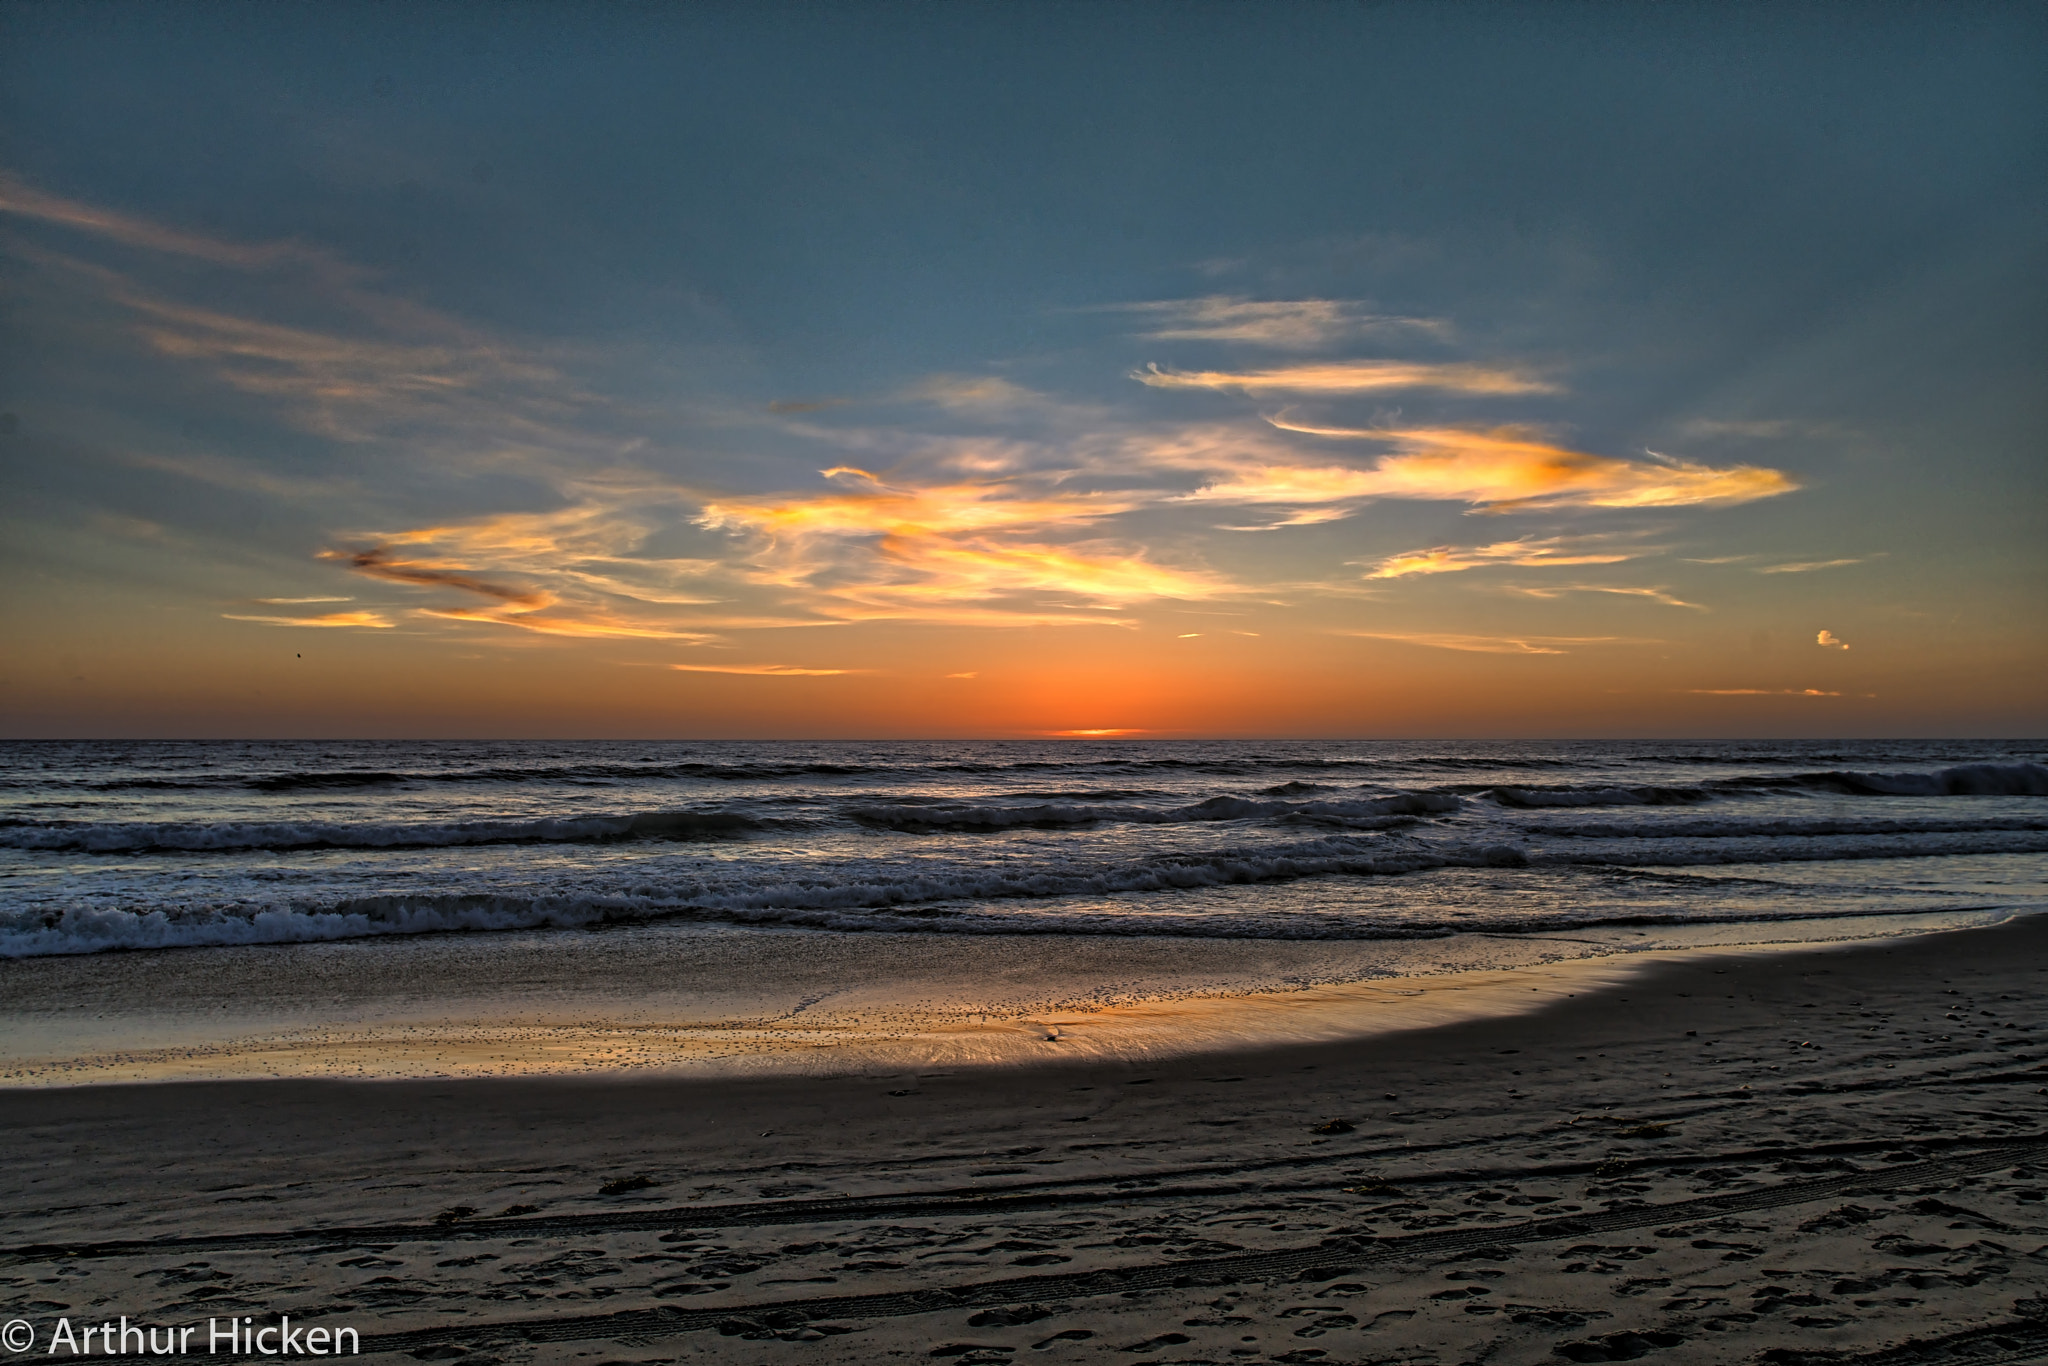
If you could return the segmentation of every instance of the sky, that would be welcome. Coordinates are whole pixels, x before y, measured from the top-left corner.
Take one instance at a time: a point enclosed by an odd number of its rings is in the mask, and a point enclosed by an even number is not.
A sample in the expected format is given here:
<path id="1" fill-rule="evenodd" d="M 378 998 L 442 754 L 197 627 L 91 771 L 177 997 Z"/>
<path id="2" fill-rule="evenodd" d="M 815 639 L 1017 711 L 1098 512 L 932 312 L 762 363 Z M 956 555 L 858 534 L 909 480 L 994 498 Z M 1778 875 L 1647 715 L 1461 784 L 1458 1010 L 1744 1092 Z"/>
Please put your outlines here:
<path id="1" fill-rule="evenodd" d="M 636 4 L 219 5 L 163 2 L 0 6 L 0 735 L 40 737 L 2042 736 L 2048 729 L 2048 11 L 2032 5 Z"/>

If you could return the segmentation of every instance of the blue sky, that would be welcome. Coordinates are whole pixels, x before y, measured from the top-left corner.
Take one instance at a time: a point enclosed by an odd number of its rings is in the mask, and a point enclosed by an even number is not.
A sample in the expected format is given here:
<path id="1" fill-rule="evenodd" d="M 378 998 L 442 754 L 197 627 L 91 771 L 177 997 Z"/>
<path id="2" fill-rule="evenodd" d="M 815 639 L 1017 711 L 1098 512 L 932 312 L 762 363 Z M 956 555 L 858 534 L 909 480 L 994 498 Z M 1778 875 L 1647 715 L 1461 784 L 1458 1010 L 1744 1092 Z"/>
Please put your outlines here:
<path id="1" fill-rule="evenodd" d="M 1178 5 L 220 6 L 18 5 L 0 13 L 0 388 L 4 550 L 16 582 L 0 718 L 15 733 L 1019 734 L 1102 727 L 1163 734 L 2037 732 L 2042 722 L 2044 165 L 2043 14 L 2025 5 L 1812 7 Z"/>

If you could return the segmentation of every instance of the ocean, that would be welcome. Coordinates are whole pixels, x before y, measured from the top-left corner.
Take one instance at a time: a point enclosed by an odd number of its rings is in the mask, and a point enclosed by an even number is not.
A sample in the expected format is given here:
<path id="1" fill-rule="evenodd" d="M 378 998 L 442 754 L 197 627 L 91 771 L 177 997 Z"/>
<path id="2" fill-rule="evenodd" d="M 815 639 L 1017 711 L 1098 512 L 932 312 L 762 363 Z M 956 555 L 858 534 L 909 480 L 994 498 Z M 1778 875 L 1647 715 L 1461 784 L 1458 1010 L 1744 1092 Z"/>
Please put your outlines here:
<path id="1" fill-rule="evenodd" d="M 573 953 L 579 936 L 617 927 L 766 926 L 827 938 L 871 933 L 1356 941 L 1561 934 L 1601 927 L 1768 923 L 2038 909 L 2048 887 L 2048 744 L 2036 742 L 1092 741 L 955 742 L 11 742 L 0 747 L 0 958 L 560 930 L 553 952 Z"/>

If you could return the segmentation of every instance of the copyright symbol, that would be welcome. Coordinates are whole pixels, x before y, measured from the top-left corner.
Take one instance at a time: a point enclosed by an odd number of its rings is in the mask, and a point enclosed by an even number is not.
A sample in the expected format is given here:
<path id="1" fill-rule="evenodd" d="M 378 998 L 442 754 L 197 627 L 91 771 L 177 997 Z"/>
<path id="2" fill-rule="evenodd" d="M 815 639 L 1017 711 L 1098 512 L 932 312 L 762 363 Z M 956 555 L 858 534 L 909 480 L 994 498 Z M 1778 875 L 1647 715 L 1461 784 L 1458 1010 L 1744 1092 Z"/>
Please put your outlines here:
<path id="1" fill-rule="evenodd" d="M 7 1323 L 0 1331 L 0 1344 L 13 1353 L 27 1351 L 33 1344 L 36 1332 L 33 1327 L 27 1320 L 17 1319 Z"/>

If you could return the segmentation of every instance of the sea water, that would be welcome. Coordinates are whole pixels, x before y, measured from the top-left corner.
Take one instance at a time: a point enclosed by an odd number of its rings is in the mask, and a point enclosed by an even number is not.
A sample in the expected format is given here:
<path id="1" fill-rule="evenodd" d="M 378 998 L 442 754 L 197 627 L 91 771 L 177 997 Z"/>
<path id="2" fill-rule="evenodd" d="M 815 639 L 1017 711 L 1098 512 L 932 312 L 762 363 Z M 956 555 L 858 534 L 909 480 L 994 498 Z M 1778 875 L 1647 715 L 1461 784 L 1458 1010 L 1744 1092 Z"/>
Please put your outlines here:
<path id="1" fill-rule="evenodd" d="M 1607 927 L 1799 922 L 2038 907 L 2048 888 L 2048 745 L 2035 742 L 986 741 L 982 742 L 12 742 L 0 746 L 0 958 L 555 930 L 558 952 L 574 954 L 579 933 L 622 927 L 773 926 L 825 937 L 874 933 L 1352 941 L 1553 934 Z"/>

